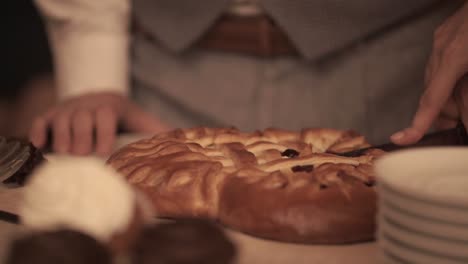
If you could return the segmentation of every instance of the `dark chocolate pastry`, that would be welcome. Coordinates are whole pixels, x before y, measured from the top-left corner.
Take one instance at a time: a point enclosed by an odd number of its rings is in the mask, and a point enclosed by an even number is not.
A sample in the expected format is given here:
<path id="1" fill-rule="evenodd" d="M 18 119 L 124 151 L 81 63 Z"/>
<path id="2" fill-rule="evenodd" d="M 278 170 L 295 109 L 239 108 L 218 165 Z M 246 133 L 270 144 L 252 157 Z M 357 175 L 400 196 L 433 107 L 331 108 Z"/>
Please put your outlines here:
<path id="1" fill-rule="evenodd" d="M 36 233 L 19 239 L 13 242 L 6 260 L 5 264 L 53 264 L 112 264 L 112 256 L 109 250 L 93 238 L 80 232 L 69 230 L 61 230 L 59 231 Z"/>
<path id="2" fill-rule="evenodd" d="M 23 185 L 27 178 L 38 165 L 45 160 L 40 150 L 35 147 L 28 141 L 14 138 L 10 138 L 0 137 L 0 177 L 7 178 L 2 182 L 5 184 L 10 184 Z"/>
<path id="3" fill-rule="evenodd" d="M 148 227 L 137 242 L 132 254 L 132 264 L 209 264 L 224 264 L 233 263 L 236 253 L 234 245 L 217 226 L 210 222 L 198 220 L 184 220 L 171 223 L 157 225 Z"/>

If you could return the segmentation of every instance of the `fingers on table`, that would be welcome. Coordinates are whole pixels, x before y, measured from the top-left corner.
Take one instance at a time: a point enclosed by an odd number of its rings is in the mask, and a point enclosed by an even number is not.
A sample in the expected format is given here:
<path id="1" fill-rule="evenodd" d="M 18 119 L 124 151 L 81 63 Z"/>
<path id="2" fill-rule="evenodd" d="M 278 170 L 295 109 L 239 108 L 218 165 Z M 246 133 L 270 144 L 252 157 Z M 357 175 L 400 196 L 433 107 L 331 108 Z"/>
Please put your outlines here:
<path id="1" fill-rule="evenodd" d="M 110 107 L 99 107 L 96 111 L 96 153 L 99 155 L 106 155 L 110 153 L 113 145 L 116 139 L 116 134 L 118 118 L 117 113 Z"/>
<path id="2" fill-rule="evenodd" d="M 88 110 L 77 110 L 71 118 L 71 122 L 72 140 L 73 142 L 71 150 L 72 153 L 78 155 L 86 155 L 92 152 L 93 146 L 93 129 L 95 124 L 95 119 L 92 112 Z"/>
<path id="3" fill-rule="evenodd" d="M 53 151 L 61 154 L 70 153 L 77 155 L 86 155 L 91 153 L 95 150 L 98 155 L 105 155 L 109 154 L 116 139 L 116 133 L 118 118 L 116 111 L 110 107 L 99 107 L 94 110 L 82 109 L 67 110 L 59 111 L 54 109 L 36 118 L 33 122 L 29 136 L 32 143 L 39 148 L 44 148 L 46 144 L 50 143 Z M 48 142 L 48 132 L 50 128 L 52 131 L 52 142 Z"/>

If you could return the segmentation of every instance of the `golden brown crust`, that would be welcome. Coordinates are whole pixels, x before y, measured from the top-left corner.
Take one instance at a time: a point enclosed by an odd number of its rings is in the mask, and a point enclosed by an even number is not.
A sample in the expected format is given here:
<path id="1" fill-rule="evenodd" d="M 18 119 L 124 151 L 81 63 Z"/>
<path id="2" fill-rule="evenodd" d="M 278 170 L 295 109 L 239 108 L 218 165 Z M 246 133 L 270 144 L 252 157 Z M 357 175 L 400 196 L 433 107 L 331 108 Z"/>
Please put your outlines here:
<path id="1" fill-rule="evenodd" d="M 352 131 L 343 131 L 331 129 L 311 128 L 298 132 L 275 129 L 245 133 L 233 128 L 194 128 L 175 130 L 130 144 L 112 155 L 107 162 L 126 176 L 129 182 L 135 185 L 151 197 L 158 216 L 176 218 L 199 217 L 217 220 L 228 226 L 257 236 L 291 242 L 312 243 L 344 243 L 371 239 L 373 235 L 375 207 L 375 194 L 373 188 L 372 162 L 380 153 L 371 153 L 355 158 L 343 157 L 331 154 L 369 146 L 363 137 Z"/>
<path id="2" fill-rule="evenodd" d="M 375 223 L 374 216 L 376 211 L 375 196 L 371 181 L 365 182 L 354 176 L 347 174 L 346 170 L 330 164 L 319 165 L 315 172 L 298 172 L 293 175 L 289 175 L 278 172 L 259 177 L 254 181 L 249 180 L 249 177 L 229 177 L 226 182 L 225 187 L 221 192 L 219 218 L 224 225 L 256 236 L 288 242 L 337 244 L 371 240 L 373 236 Z M 357 175 L 362 174 L 355 169 L 351 169 Z"/>
<path id="3" fill-rule="evenodd" d="M 158 216 L 163 217 L 204 217 L 211 218 L 217 215 L 218 192 L 219 186 L 225 176 L 221 171 L 222 167 L 221 163 L 211 160 L 206 156 L 197 152 L 193 152 L 187 144 L 174 141 L 157 141 L 153 143 L 146 141 L 141 141 L 125 147 L 110 158 L 109 163 L 127 177 L 128 182 L 135 185 L 150 197 L 152 201 Z"/>

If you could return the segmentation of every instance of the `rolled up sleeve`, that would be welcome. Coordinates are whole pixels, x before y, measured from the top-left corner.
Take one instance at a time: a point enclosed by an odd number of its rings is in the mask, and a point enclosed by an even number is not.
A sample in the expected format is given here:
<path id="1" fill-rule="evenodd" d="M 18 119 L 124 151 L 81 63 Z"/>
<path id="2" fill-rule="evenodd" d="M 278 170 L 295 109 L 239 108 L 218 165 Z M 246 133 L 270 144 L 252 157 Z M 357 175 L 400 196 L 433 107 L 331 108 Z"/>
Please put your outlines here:
<path id="1" fill-rule="evenodd" d="M 60 99 L 65 99 L 87 93 L 109 91 L 115 92 L 126 95 L 128 91 L 128 75 L 129 21 L 130 5 L 129 0 L 34 0 L 45 19 L 49 36 L 50 43 L 54 56 L 55 76 Z"/>

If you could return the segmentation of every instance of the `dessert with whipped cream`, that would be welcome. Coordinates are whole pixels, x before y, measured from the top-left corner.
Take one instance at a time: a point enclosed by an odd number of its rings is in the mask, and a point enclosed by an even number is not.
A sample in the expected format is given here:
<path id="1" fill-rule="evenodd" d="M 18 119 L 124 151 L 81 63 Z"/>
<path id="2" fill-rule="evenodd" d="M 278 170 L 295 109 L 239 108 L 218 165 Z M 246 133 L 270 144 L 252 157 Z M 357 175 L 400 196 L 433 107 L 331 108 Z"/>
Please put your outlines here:
<path id="1" fill-rule="evenodd" d="M 144 197 L 129 185 L 125 181 L 120 175 L 97 158 L 89 157 L 73 157 L 63 156 L 41 166 L 36 170 L 26 184 L 22 203 L 19 209 L 20 218 L 22 223 L 33 230 L 48 231 L 63 229 L 71 229 L 85 233 L 108 245 L 113 249 L 117 251 L 125 250 L 136 237 L 145 223 L 149 222 L 153 214 Z"/>

